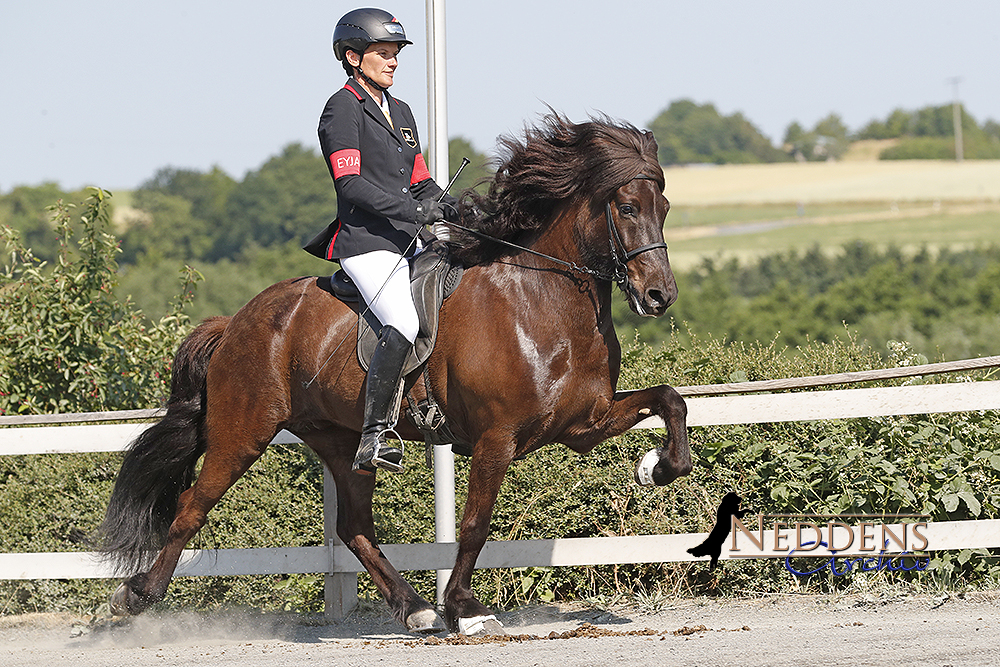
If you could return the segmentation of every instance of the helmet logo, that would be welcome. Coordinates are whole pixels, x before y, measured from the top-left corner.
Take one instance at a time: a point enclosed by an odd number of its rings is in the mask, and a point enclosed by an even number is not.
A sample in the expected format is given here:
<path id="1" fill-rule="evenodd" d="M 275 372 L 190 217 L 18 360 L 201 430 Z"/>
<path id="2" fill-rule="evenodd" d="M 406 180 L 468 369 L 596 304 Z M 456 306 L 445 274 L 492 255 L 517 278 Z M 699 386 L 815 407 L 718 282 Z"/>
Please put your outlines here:
<path id="1" fill-rule="evenodd" d="M 383 26 L 389 34 L 403 36 L 405 39 L 405 33 L 400 23 L 394 21 L 392 22 L 384 23 Z"/>

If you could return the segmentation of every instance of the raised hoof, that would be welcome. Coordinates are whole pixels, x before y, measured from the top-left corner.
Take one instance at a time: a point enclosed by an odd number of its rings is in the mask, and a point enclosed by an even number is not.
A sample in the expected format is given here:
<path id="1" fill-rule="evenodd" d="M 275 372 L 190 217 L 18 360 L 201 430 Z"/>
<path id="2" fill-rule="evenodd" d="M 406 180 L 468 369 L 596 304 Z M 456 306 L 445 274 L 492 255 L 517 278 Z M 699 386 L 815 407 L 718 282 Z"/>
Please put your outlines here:
<path id="1" fill-rule="evenodd" d="M 109 599 L 109 609 L 112 616 L 128 616 L 133 615 L 127 604 L 128 597 L 130 592 L 126 584 L 122 583 L 112 594 Z"/>
<path id="2" fill-rule="evenodd" d="M 410 614 L 407 618 L 405 623 L 408 630 L 413 633 L 430 634 L 446 631 L 446 627 L 444 621 L 436 611 L 432 609 L 423 609 Z"/>
<path id="3" fill-rule="evenodd" d="M 645 454 L 640 460 L 635 471 L 635 480 L 641 486 L 650 486 L 655 485 L 653 477 L 653 471 L 655 467 L 660 460 L 661 454 L 661 449 L 652 449 Z"/>
<path id="4" fill-rule="evenodd" d="M 467 618 L 459 618 L 458 621 L 459 634 L 476 637 L 493 636 L 503 636 L 507 634 L 503 628 L 502 624 L 492 615 Z"/>

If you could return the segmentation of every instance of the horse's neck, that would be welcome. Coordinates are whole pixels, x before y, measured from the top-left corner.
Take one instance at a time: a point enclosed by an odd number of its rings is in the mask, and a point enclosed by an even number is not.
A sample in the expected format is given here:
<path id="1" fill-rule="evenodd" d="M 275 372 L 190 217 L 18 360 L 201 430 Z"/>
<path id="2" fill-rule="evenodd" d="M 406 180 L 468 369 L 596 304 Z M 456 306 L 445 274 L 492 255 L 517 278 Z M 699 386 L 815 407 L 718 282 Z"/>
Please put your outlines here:
<path id="1" fill-rule="evenodd" d="M 582 206 L 576 205 L 556 214 L 552 222 L 543 229 L 531 240 L 530 249 L 559 259 L 566 262 L 582 265 L 584 261 L 584 254 L 579 245 L 580 239 L 575 232 L 580 220 L 585 214 Z"/>
<path id="2" fill-rule="evenodd" d="M 520 252 L 487 265 L 468 269 L 464 281 L 481 283 L 488 290 L 493 290 L 497 299 L 508 301 L 519 307 L 512 310 L 511 316 L 529 319 L 571 324 L 575 328 L 585 330 L 590 327 L 601 336 L 613 331 L 611 308 L 612 291 L 610 283 L 598 280 L 592 275 L 529 252 Z M 537 250 L 562 261 L 567 261 L 548 245 L 543 245 L 549 252 Z M 484 300 L 482 305 L 489 309 L 494 300 Z M 579 266 L 578 257 L 569 261 Z M 540 245 L 536 244 L 530 248 L 534 250 Z"/>

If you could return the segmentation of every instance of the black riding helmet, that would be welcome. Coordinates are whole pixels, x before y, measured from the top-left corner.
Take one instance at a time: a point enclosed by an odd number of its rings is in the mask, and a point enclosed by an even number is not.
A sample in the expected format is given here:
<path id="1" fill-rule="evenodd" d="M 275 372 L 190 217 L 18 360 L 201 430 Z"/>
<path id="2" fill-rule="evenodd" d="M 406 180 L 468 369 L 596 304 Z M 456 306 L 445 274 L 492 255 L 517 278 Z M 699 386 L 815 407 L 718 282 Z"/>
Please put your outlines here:
<path id="1" fill-rule="evenodd" d="M 391 42 L 399 44 L 400 48 L 413 42 L 407 40 L 403 26 L 390 14 L 384 10 L 373 8 L 360 8 L 347 13 L 339 20 L 333 35 L 333 50 L 337 59 L 346 63 L 345 52 L 350 49 L 361 55 L 370 44 L 381 42 Z"/>

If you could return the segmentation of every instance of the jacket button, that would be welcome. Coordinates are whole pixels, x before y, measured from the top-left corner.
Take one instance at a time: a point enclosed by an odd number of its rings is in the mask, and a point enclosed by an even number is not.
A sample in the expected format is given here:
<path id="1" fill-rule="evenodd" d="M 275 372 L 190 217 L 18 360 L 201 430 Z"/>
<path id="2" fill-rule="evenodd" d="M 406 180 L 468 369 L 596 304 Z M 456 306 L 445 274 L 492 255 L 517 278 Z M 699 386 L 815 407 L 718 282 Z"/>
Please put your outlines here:
<path id="1" fill-rule="evenodd" d="M 408 189 L 405 187 L 404 186 L 401 190 L 404 194 L 408 192 Z"/>
<path id="2" fill-rule="evenodd" d="M 401 147 L 397 147 L 397 151 L 401 153 L 403 149 Z"/>
<path id="3" fill-rule="evenodd" d="M 405 170 L 404 168 L 400 168 L 399 171 L 400 174 L 405 174 Z"/>

